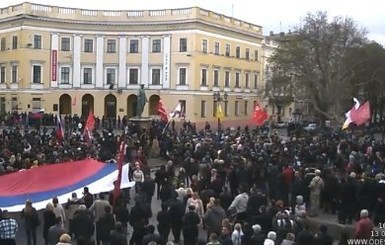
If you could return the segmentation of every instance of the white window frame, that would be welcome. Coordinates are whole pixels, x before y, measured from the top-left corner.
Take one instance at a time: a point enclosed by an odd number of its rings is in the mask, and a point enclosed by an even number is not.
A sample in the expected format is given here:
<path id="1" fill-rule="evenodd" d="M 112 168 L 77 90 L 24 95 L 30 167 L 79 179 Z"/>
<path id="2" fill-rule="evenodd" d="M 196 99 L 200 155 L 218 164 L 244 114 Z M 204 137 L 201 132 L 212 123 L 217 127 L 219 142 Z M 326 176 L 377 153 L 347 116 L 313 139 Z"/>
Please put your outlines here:
<path id="1" fill-rule="evenodd" d="M 241 58 L 242 57 L 241 53 L 242 55 L 242 51 L 241 46 L 236 46 L 235 55 L 236 58 Z M 239 47 L 239 56 L 237 50 Z"/>
<path id="2" fill-rule="evenodd" d="M 231 55 L 231 44 L 227 43 L 225 46 L 225 50 L 224 54 L 225 56 L 230 57 Z M 229 48 L 228 51 L 229 51 L 227 55 L 227 46 Z"/>
<path id="3" fill-rule="evenodd" d="M 244 87 L 248 89 L 250 88 L 250 72 L 245 72 L 245 83 Z"/>
<path id="4" fill-rule="evenodd" d="M 105 51 L 106 53 L 111 54 L 118 53 L 118 41 L 114 38 L 107 38 L 106 41 L 106 47 Z M 108 47 L 109 47 L 108 42 L 110 41 L 114 41 L 115 43 L 114 48 L 114 52 L 109 52 Z"/>
<path id="5" fill-rule="evenodd" d="M 240 104 L 238 100 L 235 100 L 234 105 L 234 114 L 235 116 L 239 116 L 240 115 L 239 108 L 239 104 Z"/>
<path id="6" fill-rule="evenodd" d="M 139 41 L 142 41 L 138 38 L 132 38 L 128 40 L 128 53 L 135 54 L 141 53 L 141 42 Z M 131 41 L 132 41 L 135 40 L 138 42 L 138 52 L 131 52 Z"/>
<path id="7" fill-rule="evenodd" d="M 113 84 L 116 85 L 118 80 L 117 81 L 118 77 L 118 68 L 113 66 L 106 66 L 104 70 L 104 80 L 103 84 L 106 85 L 111 85 L 108 82 L 108 69 L 113 69 L 115 71 L 114 82 Z"/>
<path id="8" fill-rule="evenodd" d="M 254 81 L 253 85 L 253 89 L 258 89 L 259 81 L 259 74 L 258 73 L 254 73 L 253 79 Z M 255 79 L 256 78 L 258 79 Z"/>
<path id="9" fill-rule="evenodd" d="M 39 97 L 33 97 L 32 99 L 31 108 L 33 112 L 37 112 L 41 110 L 42 108 L 42 99 Z M 40 107 L 35 107 L 36 104 L 40 105 L 38 106 Z"/>
<path id="10" fill-rule="evenodd" d="M 216 67 L 213 71 L 213 87 L 219 87 L 221 86 L 220 81 L 220 70 L 217 68 Z M 215 83 L 215 72 L 219 73 L 218 74 L 217 78 L 218 80 L 217 86 Z"/>
<path id="11" fill-rule="evenodd" d="M 158 53 L 162 53 L 163 49 L 163 43 L 161 38 L 154 38 L 152 39 L 151 40 L 151 44 L 150 42 L 151 46 L 151 53 Z M 154 52 L 154 41 L 155 41 L 158 40 L 160 41 L 160 51 L 156 51 Z"/>
<path id="12" fill-rule="evenodd" d="M 229 70 L 225 70 L 224 75 L 224 88 L 230 88 L 231 86 L 231 71 Z M 226 84 L 226 76 L 227 72 L 229 74 L 228 79 L 228 87 Z"/>
<path id="13" fill-rule="evenodd" d="M 201 67 L 200 72 L 200 86 L 202 86 L 207 87 L 208 85 L 208 69 L 209 71 L 208 67 Z M 203 84 L 203 70 L 205 70 L 205 84 Z"/>
<path id="14" fill-rule="evenodd" d="M 214 54 L 216 55 L 220 55 L 220 42 L 219 41 L 215 41 L 214 44 Z M 217 48 L 217 43 L 218 45 L 218 51 Z"/>
<path id="15" fill-rule="evenodd" d="M 11 83 L 13 84 L 17 84 L 19 79 L 19 64 L 17 63 L 11 63 Z M 16 75 L 14 78 L 14 67 L 16 67 Z"/>
<path id="16" fill-rule="evenodd" d="M 43 36 L 39 34 L 34 34 L 33 37 L 33 41 L 32 39 L 33 43 L 33 48 L 35 49 L 43 49 Z M 40 36 L 41 40 L 39 41 L 41 41 L 40 46 L 39 48 L 37 47 L 35 47 L 35 36 Z"/>
<path id="17" fill-rule="evenodd" d="M 59 75 L 60 83 L 58 84 L 63 85 L 67 85 L 72 84 L 72 70 L 70 65 L 60 65 L 59 68 Z M 63 83 L 62 76 L 62 68 L 69 68 L 69 76 L 68 83 Z"/>
<path id="18" fill-rule="evenodd" d="M 42 63 L 32 63 L 31 66 L 31 84 L 37 85 L 41 85 L 45 82 L 43 80 L 44 68 Z M 40 66 L 41 70 L 40 68 L 40 83 L 35 83 L 33 82 L 34 74 L 34 66 Z"/>
<path id="19" fill-rule="evenodd" d="M 189 85 L 188 80 L 188 67 L 184 66 L 179 66 L 178 69 L 177 76 L 178 74 L 177 81 L 177 85 L 180 86 L 187 86 Z M 180 84 L 180 69 L 185 69 L 186 73 L 186 79 L 185 84 Z"/>
<path id="20" fill-rule="evenodd" d="M 7 75 L 6 66 L 5 64 L 0 64 L 0 84 L 6 84 L 7 79 Z M 2 76 L 2 71 L 4 71 L 4 76 Z"/>
<path id="21" fill-rule="evenodd" d="M 90 37 L 84 37 L 83 42 L 83 46 L 82 51 L 83 53 L 87 53 L 91 54 L 95 52 L 96 47 L 96 43 L 94 38 Z M 85 47 L 86 49 L 86 40 L 92 40 L 92 50 L 91 52 L 87 51 L 86 51 Z"/>
<path id="22" fill-rule="evenodd" d="M 183 37 L 179 38 L 179 44 L 178 42 L 179 48 L 179 52 L 186 52 L 188 51 L 188 38 L 186 37 Z M 181 41 L 183 38 L 186 42 L 186 46 L 185 44 L 186 48 L 185 46 L 186 49 L 183 51 L 181 49 Z"/>
<path id="23" fill-rule="evenodd" d="M 201 48 L 202 53 L 207 53 L 208 51 L 208 49 L 209 43 L 207 39 L 202 39 Z M 204 43 L 206 43 L 206 47 L 205 48 Z"/>
<path id="24" fill-rule="evenodd" d="M 235 77 L 234 88 L 240 88 L 241 86 L 241 79 L 242 81 L 241 77 L 241 73 L 240 71 L 236 71 L 234 75 Z M 238 76 L 238 81 L 237 80 L 237 74 Z M 237 81 L 238 83 L 237 85 Z"/>
<path id="25" fill-rule="evenodd" d="M 84 86 L 84 85 L 86 86 L 95 85 L 95 68 L 94 66 L 84 65 L 86 66 L 82 66 L 81 71 L 81 85 Z M 91 81 L 92 79 L 91 83 L 89 83 L 85 84 L 84 81 L 84 69 L 85 69 L 88 68 L 92 69 L 91 76 Z"/>
<path id="26" fill-rule="evenodd" d="M 60 37 L 60 51 L 64 52 L 68 52 L 72 51 L 72 47 L 71 44 L 72 46 L 72 41 L 71 37 L 67 36 L 64 36 Z M 63 50 L 63 40 L 64 38 L 69 39 L 69 50 Z"/>
<path id="27" fill-rule="evenodd" d="M 200 117 L 202 118 L 206 118 L 207 116 L 207 101 L 205 100 L 201 100 L 200 105 Z"/>
<path id="28" fill-rule="evenodd" d="M 163 75 L 163 71 L 162 67 L 158 66 L 155 66 L 150 68 L 150 71 L 149 76 L 150 74 L 149 81 L 150 81 L 149 85 L 152 86 L 158 86 L 163 84 L 162 79 Z M 153 70 L 158 70 L 160 71 L 159 84 L 153 84 L 153 79 L 152 81 L 153 75 Z"/>
<path id="29" fill-rule="evenodd" d="M 127 84 L 130 86 L 137 86 L 141 84 L 141 70 L 139 66 L 131 66 L 127 68 Z M 138 79 L 137 84 L 131 84 L 130 81 L 130 70 L 132 69 L 137 69 L 138 71 Z"/>

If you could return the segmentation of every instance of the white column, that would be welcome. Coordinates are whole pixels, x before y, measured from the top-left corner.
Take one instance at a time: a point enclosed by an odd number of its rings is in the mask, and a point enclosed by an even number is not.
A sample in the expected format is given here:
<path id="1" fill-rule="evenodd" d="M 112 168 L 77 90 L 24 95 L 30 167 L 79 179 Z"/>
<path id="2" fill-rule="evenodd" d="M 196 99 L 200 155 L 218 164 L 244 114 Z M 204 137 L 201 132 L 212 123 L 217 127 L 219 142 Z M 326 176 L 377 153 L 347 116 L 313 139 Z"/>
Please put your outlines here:
<path id="1" fill-rule="evenodd" d="M 96 79 L 95 77 L 96 83 L 95 81 L 96 88 L 103 88 L 104 80 L 103 73 L 104 75 L 104 65 L 103 67 L 104 59 L 104 37 L 102 36 L 97 36 L 96 45 Z"/>
<path id="2" fill-rule="evenodd" d="M 73 87 L 78 88 L 80 87 L 81 81 L 81 40 L 81 36 L 77 35 L 74 35 L 73 57 Z"/>
<path id="3" fill-rule="evenodd" d="M 169 36 L 164 36 L 163 39 L 163 82 L 162 87 L 168 89 L 170 88 L 170 62 L 171 44 L 171 37 Z"/>
<path id="4" fill-rule="evenodd" d="M 149 37 L 147 36 L 144 37 L 143 36 L 141 41 L 142 45 L 142 55 L 141 74 L 141 78 L 140 76 L 141 81 L 140 84 L 144 84 L 145 87 L 148 87 L 149 81 L 148 83 L 149 73 L 148 67 L 149 61 Z"/>
<path id="5" fill-rule="evenodd" d="M 59 40 L 59 35 L 56 33 L 52 33 L 51 36 L 51 50 L 50 69 L 50 87 L 58 87 L 59 73 L 58 60 Z"/>
<path id="6" fill-rule="evenodd" d="M 127 38 L 125 37 L 120 37 L 119 40 L 119 69 L 118 84 L 118 88 L 127 88 L 126 75 L 127 70 L 126 72 L 127 48 Z"/>

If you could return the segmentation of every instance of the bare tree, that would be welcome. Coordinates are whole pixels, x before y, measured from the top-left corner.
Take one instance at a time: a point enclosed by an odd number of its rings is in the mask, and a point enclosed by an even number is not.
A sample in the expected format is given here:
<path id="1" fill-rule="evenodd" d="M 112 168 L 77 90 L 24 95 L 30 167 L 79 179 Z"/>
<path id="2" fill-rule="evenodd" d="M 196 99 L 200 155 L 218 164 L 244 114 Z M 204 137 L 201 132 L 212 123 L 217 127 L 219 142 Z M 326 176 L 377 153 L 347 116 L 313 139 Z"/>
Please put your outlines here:
<path id="1" fill-rule="evenodd" d="M 276 52 L 272 57 L 270 61 L 275 69 L 281 77 L 292 77 L 287 81 L 291 81 L 294 92 L 302 91 L 303 93 L 294 96 L 300 96 L 309 103 L 314 110 L 315 114 L 321 119 L 332 118 L 342 114 L 343 110 L 343 103 L 345 99 L 351 96 L 350 89 L 347 85 L 355 73 L 355 67 L 359 65 L 362 61 L 358 60 L 353 64 L 346 62 L 346 57 L 350 49 L 362 46 L 366 41 L 366 30 L 358 27 L 356 23 L 350 18 L 336 17 L 329 23 L 327 13 L 321 11 L 314 14 L 309 13 L 303 21 L 302 27 L 296 27 L 292 35 L 281 42 Z"/>

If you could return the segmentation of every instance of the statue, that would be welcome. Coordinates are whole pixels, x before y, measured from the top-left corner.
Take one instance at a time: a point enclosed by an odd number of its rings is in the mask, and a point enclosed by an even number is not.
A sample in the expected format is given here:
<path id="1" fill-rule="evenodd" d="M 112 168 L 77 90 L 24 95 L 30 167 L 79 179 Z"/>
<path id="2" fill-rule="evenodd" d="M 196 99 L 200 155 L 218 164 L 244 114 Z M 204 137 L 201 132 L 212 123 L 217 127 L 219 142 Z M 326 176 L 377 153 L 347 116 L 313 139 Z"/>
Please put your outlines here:
<path id="1" fill-rule="evenodd" d="M 140 118 L 142 115 L 144 108 L 145 105 L 148 101 L 145 94 L 144 86 L 145 85 L 141 84 L 139 90 L 138 89 L 137 102 L 137 111 L 136 116 Z"/>

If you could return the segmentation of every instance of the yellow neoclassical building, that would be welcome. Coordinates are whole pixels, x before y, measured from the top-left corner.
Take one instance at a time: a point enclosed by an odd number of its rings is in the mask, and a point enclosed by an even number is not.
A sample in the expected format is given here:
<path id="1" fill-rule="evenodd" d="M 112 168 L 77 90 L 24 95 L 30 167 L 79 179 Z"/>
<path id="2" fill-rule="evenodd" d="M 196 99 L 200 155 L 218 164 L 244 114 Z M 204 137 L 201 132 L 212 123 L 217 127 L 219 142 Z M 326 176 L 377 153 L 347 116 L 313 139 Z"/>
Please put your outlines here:
<path id="1" fill-rule="evenodd" d="M 44 109 L 46 113 L 87 115 L 91 109 L 98 117 L 135 116 L 137 93 L 140 83 L 144 85 L 149 103 L 145 107 L 143 116 L 151 116 L 156 114 L 156 106 L 159 99 L 163 100 L 169 112 L 180 101 L 184 108 L 186 120 L 200 124 L 207 122 L 216 122 L 215 113 L 215 103 L 221 103 L 225 117 L 222 121 L 226 127 L 250 123 L 253 106 L 259 98 L 264 87 L 262 79 L 263 69 L 262 58 L 262 27 L 196 7 L 181 9 L 132 11 L 121 10 L 113 11 L 79 9 L 24 3 L 0 9 L 0 113 L 12 111 L 27 112 Z M 220 94 L 221 102 L 215 102 L 214 93 Z"/>

